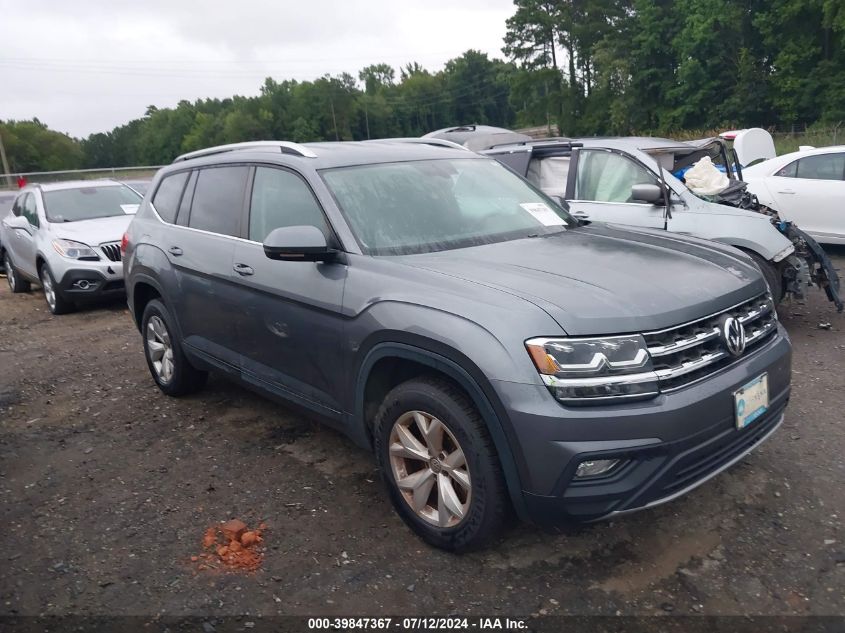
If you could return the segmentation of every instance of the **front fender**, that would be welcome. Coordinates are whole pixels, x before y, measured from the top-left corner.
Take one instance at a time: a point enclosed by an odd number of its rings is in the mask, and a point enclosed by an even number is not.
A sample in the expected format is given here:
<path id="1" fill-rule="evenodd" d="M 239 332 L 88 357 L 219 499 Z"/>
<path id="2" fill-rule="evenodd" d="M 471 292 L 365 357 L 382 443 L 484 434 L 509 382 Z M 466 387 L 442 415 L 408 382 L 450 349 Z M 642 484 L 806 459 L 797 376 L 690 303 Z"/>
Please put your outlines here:
<path id="1" fill-rule="evenodd" d="M 413 342 L 383 341 L 376 342 L 368 349 L 358 368 L 355 391 L 356 395 L 351 435 L 356 442 L 362 445 L 370 445 L 369 431 L 364 410 L 364 397 L 366 384 L 371 371 L 378 361 L 387 358 L 401 358 L 425 365 L 455 381 L 468 394 L 484 420 L 497 451 L 513 506 L 519 517 L 525 521 L 528 517 L 523 498 L 521 482 L 526 468 L 521 451 L 514 451 L 517 441 L 506 412 L 494 389 L 479 368 L 469 359 L 433 340 L 415 336 L 401 336 L 402 333 L 394 333 Z"/>

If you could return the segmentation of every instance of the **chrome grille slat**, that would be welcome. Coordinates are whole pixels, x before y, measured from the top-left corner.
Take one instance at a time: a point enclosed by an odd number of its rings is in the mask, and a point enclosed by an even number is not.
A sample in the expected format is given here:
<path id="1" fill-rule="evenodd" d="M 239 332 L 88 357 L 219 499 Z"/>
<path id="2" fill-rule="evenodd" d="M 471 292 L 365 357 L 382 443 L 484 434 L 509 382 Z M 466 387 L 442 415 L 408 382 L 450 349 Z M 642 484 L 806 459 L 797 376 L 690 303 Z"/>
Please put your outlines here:
<path id="1" fill-rule="evenodd" d="M 734 357 L 727 350 L 722 340 L 719 322 L 726 314 L 737 318 L 746 329 L 746 354 L 776 331 L 777 325 L 775 306 L 770 296 L 766 294 L 734 306 L 714 315 L 678 326 L 644 334 L 649 353 L 662 391 L 670 391 L 694 382 L 739 360 L 742 356 Z"/>
<path id="2" fill-rule="evenodd" d="M 110 261 L 115 262 L 121 262 L 120 242 L 111 242 L 109 243 L 100 244 L 100 248 L 105 255 Z"/>
<path id="3" fill-rule="evenodd" d="M 718 327 L 704 333 L 666 345 L 653 347 L 648 348 L 649 353 L 652 357 L 661 356 L 681 351 L 697 345 L 710 339 L 718 337 L 719 333 Z"/>

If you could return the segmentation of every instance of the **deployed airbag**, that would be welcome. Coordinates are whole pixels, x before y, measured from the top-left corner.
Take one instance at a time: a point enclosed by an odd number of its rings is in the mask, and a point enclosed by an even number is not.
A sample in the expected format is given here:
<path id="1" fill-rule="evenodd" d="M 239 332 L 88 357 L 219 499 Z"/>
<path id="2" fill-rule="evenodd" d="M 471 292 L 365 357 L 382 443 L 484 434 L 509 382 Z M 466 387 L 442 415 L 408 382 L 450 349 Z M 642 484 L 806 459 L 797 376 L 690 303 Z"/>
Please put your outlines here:
<path id="1" fill-rule="evenodd" d="M 701 195 L 715 195 L 727 188 L 730 183 L 727 175 L 719 171 L 713 163 L 709 156 L 705 156 L 695 163 L 684 175 L 686 186 L 695 193 Z"/>

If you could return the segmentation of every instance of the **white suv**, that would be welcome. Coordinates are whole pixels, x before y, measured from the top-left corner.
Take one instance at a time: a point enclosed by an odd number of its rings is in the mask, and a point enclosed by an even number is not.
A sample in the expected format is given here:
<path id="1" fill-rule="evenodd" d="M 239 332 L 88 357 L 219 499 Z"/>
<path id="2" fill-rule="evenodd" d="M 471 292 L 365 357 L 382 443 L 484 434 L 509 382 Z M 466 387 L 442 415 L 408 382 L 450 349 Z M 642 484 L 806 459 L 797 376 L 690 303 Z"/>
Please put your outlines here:
<path id="1" fill-rule="evenodd" d="M 29 291 L 31 281 L 42 285 L 49 309 L 55 315 L 73 310 L 77 302 L 92 298 L 125 293 L 120 241 L 143 198 L 130 187 L 113 181 L 81 181 L 28 186 L 21 190 L 10 211 L 0 223 L 0 248 L 10 288 L 14 293 Z"/>

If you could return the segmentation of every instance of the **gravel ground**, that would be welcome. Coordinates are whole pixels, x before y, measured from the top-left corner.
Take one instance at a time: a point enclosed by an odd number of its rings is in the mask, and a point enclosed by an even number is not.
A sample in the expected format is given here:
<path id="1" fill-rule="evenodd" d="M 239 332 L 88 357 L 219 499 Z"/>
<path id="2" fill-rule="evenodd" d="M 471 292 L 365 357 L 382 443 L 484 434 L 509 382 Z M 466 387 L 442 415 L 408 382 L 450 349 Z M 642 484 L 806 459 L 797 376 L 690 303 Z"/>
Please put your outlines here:
<path id="1" fill-rule="evenodd" d="M 392 512 L 369 456 L 335 432 L 214 376 L 203 393 L 184 399 L 169 399 L 156 389 L 143 361 L 140 337 L 122 303 L 112 304 L 61 317 L 50 316 L 40 291 L 12 296 L 3 280 L 0 299 L 0 615 L 119 614 L 145 615 L 404 614 L 622 614 L 845 614 L 845 430 L 842 413 L 845 409 L 845 319 L 815 290 L 806 305 L 784 306 L 780 312 L 795 346 L 793 395 L 784 426 L 765 444 L 739 464 L 681 500 L 649 511 L 554 536 L 525 525 L 513 528 L 495 549 L 459 557 L 430 549 L 412 535 Z M 236 516 L 253 525 L 266 522 L 264 567 L 253 573 L 199 571 L 189 557 L 199 553 L 205 528 Z M 838 265 L 845 263 L 845 248 L 835 251 Z"/>

